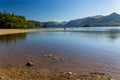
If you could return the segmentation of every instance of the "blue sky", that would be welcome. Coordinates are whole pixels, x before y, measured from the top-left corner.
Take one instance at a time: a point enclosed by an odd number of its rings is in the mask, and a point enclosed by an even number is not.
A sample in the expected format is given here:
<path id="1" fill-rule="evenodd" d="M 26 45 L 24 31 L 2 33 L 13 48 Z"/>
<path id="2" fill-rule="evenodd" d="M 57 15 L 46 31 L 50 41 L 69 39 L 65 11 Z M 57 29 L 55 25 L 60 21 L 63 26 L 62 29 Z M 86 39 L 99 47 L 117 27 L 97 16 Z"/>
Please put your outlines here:
<path id="1" fill-rule="evenodd" d="M 26 17 L 26 18 L 31 20 L 46 21 L 68 21 L 74 19 L 81 18 L 89 16 L 98 15 L 107 15 L 114 12 L 120 13 L 120 0 L 0 0 L 0 11 L 3 12 L 5 10 L 9 12 L 13 12 L 18 15 L 22 15 Z"/>

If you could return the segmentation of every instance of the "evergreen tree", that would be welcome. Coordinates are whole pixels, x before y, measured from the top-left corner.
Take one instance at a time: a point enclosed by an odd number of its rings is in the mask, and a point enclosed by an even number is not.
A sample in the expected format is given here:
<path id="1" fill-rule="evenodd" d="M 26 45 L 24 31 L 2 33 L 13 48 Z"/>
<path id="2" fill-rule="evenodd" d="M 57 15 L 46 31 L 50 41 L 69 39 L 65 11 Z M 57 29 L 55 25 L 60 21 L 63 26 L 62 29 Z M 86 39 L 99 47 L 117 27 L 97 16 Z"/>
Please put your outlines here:
<path id="1" fill-rule="evenodd" d="M 6 10 L 4 10 L 4 13 L 0 13 L 0 28 L 10 28 L 14 29 L 19 28 L 19 29 L 24 28 L 32 28 L 36 26 L 31 22 L 27 21 L 24 16 L 20 16 L 16 15 L 13 13 L 11 14 L 6 12 Z"/>

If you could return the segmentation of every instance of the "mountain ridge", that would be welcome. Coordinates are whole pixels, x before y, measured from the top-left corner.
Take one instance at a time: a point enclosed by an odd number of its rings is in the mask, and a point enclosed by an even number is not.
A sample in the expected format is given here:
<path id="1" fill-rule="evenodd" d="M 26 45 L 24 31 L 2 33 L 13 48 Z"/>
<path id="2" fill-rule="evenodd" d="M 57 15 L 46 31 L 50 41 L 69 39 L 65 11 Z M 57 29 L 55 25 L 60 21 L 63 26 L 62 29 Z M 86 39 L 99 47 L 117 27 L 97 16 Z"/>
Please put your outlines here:
<path id="1" fill-rule="evenodd" d="M 99 15 L 88 17 L 77 19 L 69 21 L 68 23 L 63 26 L 74 27 L 83 26 L 89 24 L 93 25 L 94 26 L 120 26 L 120 14 L 114 13 L 112 13 L 112 14 L 104 16 L 103 15 Z"/>
<path id="2" fill-rule="evenodd" d="M 97 26 L 95 27 L 100 26 L 120 26 L 120 14 L 113 12 L 115 13 L 108 14 L 110 15 L 104 15 L 106 16 L 102 15 L 88 16 L 89 17 L 80 18 L 68 21 L 58 22 L 55 21 L 43 22 L 38 21 L 30 20 L 30 22 L 34 23 L 36 27 L 44 27 L 42 28 L 51 27 L 81 27 L 81 26 L 85 27 L 92 26 Z"/>

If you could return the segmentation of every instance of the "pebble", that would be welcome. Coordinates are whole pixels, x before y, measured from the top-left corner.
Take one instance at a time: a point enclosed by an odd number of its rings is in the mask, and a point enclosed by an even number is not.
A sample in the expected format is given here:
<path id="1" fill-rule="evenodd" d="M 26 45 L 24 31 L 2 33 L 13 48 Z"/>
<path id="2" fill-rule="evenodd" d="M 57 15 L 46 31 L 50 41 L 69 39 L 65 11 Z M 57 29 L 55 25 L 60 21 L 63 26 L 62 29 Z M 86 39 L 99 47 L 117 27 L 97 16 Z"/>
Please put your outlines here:
<path id="1" fill-rule="evenodd" d="M 109 80 L 115 80 L 111 78 L 110 78 Z"/>
<path id="2" fill-rule="evenodd" d="M 26 63 L 26 66 L 31 67 L 29 66 L 34 66 L 34 63 L 30 61 L 31 62 Z"/>
<path id="3" fill-rule="evenodd" d="M 73 77 L 69 76 L 68 79 L 71 79 Z"/>
<path id="4" fill-rule="evenodd" d="M 58 59 L 58 57 L 54 57 L 51 59 L 56 60 Z"/>
<path id="5" fill-rule="evenodd" d="M 48 57 L 52 57 L 53 55 L 54 54 L 49 54 Z"/>
<path id="6" fill-rule="evenodd" d="M 3 80 L 5 78 L 2 76 L 0 76 L 0 80 Z"/>
<path id="7" fill-rule="evenodd" d="M 62 58 L 59 59 L 63 62 L 65 60 Z"/>
<path id="8" fill-rule="evenodd" d="M 47 55 L 44 55 L 44 57 L 47 57 Z"/>
<path id="9" fill-rule="evenodd" d="M 73 73 L 72 72 L 68 72 L 67 74 L 72 75 Z"/>

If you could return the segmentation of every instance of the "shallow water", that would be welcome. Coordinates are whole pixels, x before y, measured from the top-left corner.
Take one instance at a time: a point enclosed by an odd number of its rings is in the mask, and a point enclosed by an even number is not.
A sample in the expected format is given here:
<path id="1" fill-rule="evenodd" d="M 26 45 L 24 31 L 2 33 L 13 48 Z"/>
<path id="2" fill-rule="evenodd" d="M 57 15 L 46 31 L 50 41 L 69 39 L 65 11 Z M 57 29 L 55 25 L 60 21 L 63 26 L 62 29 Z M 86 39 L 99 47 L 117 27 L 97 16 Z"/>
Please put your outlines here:
<path id="1" fill-rule="evenodd" d="M 97 71 L 98 72 L 104 72 L 109 75 L 113 75 L 115 77 L 119 78 L 120 72 L 120 46 L 120 33 L 119 29 L 110 29 L 109 31 L 97 32 L 48 32 L 36 33 L 18 34 L 6 35 L 0 36 L 0 56 L 1 56 L 0 60 L 0 64 L 2 65 L 6 65 L 10 64 L 17 67 L 24 67 L 24 64 L 29 61 L 33 61 L 36 65 L 35 69 L 43 70 L 47 70 L 52 69 L 53 72 L 70 71 L 83 74 L 84 73 Z M 44 56 L 44 55 L 48 55 L 51 54 L 54 56 L 59 58 L 59 59 L 54 60 L 50 58 Z M 60 59 L 64 59 L 63 61 Z"/>

